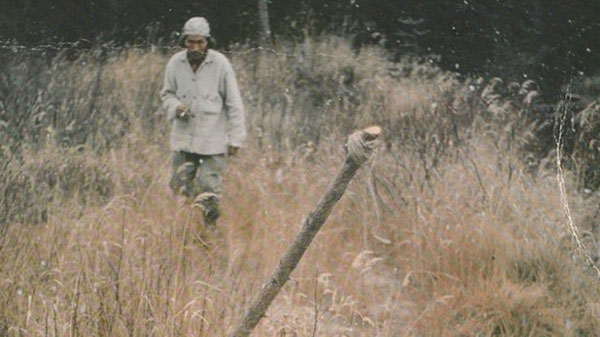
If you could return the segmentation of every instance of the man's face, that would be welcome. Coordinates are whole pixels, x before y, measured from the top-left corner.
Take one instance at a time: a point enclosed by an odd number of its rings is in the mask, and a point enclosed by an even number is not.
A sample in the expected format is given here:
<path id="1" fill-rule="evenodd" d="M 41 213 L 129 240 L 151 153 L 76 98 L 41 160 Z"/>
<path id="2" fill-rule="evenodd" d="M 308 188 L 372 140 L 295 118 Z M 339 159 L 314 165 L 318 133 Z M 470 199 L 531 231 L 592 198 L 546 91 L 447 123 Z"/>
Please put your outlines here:
<path id="1" fill-rule="evenodd" d="M 187 35 L 185 41 L 185 46 L 189 52 L 202 54 L 205 53 L 208 45 L 208 40 L 205 36 L 199 35 Z"/>

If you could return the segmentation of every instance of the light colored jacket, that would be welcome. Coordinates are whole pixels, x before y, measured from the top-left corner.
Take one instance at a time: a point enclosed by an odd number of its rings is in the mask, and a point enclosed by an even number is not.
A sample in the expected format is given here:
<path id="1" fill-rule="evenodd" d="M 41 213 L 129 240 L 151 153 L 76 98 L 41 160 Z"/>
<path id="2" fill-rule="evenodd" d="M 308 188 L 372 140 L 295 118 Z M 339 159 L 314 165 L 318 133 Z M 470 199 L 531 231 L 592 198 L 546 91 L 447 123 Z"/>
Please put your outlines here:
<path id="1" fill-rule="evenodd" d="M 241 97 L 233 69 L 227 58 L 219 52 L 209 49 L 205 59 L 194 74 L 188 61 L 186 49 L 172 56 L 167 65 L 164 80 L 164 84 L 160 94 L 163 103 L 163 107 L 172 126 L 170 138 L 170 146 L 172 151 L 183 151 L 206 155 L 210 155 L 227 153 L 228 145 L 241 147 L 246 137 L 244 110 Z M 176 108 L 180 105 L 184 105 L 189 108 L 193 117 L 186 120 L 176 118 Z"/>

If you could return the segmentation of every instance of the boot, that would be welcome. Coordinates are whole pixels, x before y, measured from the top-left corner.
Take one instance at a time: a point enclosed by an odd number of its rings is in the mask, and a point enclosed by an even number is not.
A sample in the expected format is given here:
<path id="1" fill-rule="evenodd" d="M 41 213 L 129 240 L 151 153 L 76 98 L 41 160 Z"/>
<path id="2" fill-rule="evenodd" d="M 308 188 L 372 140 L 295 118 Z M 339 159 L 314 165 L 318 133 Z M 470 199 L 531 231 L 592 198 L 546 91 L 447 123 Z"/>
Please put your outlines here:
<path id="1" fill-rule="evenodd" d="M 219 196 L 213 193 L 205 192 L 196 197 L 194 201 L 194 206 L 199 207 L 202 211 L 204 220 L 204 224 L 207 229 L 212 230 L 216 229 L 217 220 L 220 216 L 219 201 Z"/>

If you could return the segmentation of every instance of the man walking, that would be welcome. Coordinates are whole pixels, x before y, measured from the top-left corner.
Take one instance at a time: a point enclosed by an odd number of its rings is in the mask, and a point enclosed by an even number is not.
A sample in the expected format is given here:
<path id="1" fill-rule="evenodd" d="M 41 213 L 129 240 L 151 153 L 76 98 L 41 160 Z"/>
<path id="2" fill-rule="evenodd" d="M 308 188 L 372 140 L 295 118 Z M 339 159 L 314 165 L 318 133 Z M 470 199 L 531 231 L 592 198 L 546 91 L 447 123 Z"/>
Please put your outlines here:
<path id="1" fill-rule="evenodd" d="M 174 192 L 189 198 L 193 201 L 192 205 L 200 208 L 203 214 L 205 225 L 213 229 L 220 214 L 219 202 L 221 195 L 221 175 L 226 163 L 226 156 L 235 156 L 246 137 L 244 109 L 233 69 L 227 58 L 222 54 L 210 48 L 211 40 L 209 24 L 205 18 L 195 17 L 188 20 L 183 27 L 183 39 L 186 49 L 173 55 L 167 64 L 163 87 L 160 94 L 167 117 L 171 124 L 170 145 L 172 152 L 172 173 L 169 185 Z"/>

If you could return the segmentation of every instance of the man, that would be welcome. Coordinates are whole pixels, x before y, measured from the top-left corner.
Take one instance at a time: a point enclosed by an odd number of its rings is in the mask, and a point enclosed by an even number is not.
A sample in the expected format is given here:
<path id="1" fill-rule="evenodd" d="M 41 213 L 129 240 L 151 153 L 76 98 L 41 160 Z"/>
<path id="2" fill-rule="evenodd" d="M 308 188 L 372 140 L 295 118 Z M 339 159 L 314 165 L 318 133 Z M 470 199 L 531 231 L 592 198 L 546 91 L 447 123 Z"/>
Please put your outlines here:
<path id="1" fill-rule="evenodd" d="M 210 29 L 207 20 L 201 17 L 195 17 L 188 20 L 183 27 L 183 40 L 186 49 L 173 55 L 167 64 L 163 87 L 160 94 L 167 117 L 172 126 L 170 137 L 170 145 L 172 152 L 172 174 L 169 184 L 172 190 L 193 200 L 193 205 L 200 208 L 204 216 L 205 225 L 213 229 L 220 214 L 219 203 L 221 192 L 221 174 L 225 167 L 226 156 L 235 156 L 246 137 L 244 110 L 233 68 L 227 58 L 222 54 L 209 48 L 211 43 Z"/>

